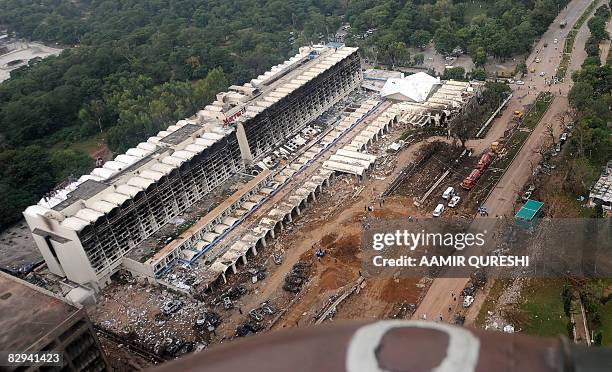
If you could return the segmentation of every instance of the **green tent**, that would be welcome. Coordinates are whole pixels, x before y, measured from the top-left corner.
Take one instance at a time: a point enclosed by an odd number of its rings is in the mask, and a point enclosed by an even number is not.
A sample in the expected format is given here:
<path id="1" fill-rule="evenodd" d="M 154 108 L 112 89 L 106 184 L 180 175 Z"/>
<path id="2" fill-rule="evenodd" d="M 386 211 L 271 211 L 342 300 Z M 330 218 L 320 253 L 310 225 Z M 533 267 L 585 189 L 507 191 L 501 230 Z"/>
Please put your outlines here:
<path id="1" fill-rule="evenodd" d="M 528 199 L 526 203 L 522 207 L 514 217 L 519 220 L 529 221 L 533 221 L 538 219 L 543 214 L 541 210 L 544 203 L 539 201 Z"/>

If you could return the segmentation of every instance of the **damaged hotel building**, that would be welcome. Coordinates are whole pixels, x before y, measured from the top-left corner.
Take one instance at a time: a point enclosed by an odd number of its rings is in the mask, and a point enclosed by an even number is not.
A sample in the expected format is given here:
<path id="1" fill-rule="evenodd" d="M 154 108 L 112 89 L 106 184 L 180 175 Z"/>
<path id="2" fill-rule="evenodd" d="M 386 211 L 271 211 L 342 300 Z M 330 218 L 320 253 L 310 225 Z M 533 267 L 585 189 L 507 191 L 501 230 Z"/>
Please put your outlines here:
<path id="1" fill-rule="evenodd" d="M 109 283 L 111 277 L 121 267 L 157 283 L 188 293 L 206 290 L 232 272 L 278 233 L 310 203 L 337 172 L 364 176 L 377 157 L 366 153 L 367 148 L 392 126 L 401 121 L 412 125 L 417 117 L 430 118 L 428 103 L 390 101 L 375 92 L 362 93 L 364 78 L 357 48 L 318 45 L 301 48 L 298 54 L 242 86 L 231 86 L 228 92 L 218 93 L 217 100 L 192 117 L 178 122 L 67 186 L 26 209 L 23 213 L 50 272 L 60 277 L 64 295 L 76 302 L 84 302 Z M 446 109 L 449 117 L 471 101 L 477 90 L 472 83 L 454 82 L 447 87 L 435 81 L 428 98 L 444 92 L 443 100 L 437 99 L 435 105 Z M 314 125 L 323 114 L 346 101 L 353 106 L 344 117 L 337 116 L 329 126 Z M 159 238 L 161 232 L 177 226 L 176 220 L 189 219 L 185 229 L 170 239 Z M 173 271 L 190 267 L 192 280 L 177 279 Z M 199 205 L 218 198 L 218 202 L 205 206 Z"/>

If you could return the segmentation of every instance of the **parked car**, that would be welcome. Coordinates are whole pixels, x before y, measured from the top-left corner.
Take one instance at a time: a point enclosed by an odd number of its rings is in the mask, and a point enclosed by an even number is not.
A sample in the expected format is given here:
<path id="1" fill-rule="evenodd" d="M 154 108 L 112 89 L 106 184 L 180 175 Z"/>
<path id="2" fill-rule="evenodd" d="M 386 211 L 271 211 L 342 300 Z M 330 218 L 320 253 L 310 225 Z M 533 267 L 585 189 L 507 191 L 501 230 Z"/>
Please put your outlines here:
<path id="1" fill-rule="evenodd" d="M 444 192 L 442 196 L 443 199 L 448 200 L 454 196 L 455 195 L 455 191 L 453 187 L 448 187 Z"/>
<path id="2" fill-rule="evenodd" d="M 162 313 L 165 315 L 169 315 L 176 312 L 177 311 L 182 307 L 183 303 L 181 300 L 171 300 L 173 301 L 168 301 L 163 304 L 161 308 Z"/>
<path id="3" fill-rule="evenodd" d="M 525 192 L 522 197 L 522 200 L 525 202 L 530 198 L 532 194 L 536 187 L 534 186 L 536 185 L 531 184 Z"/>
<path id="4" fill-rule="evenodd" d="M 523 85 L 525 84 L 524 81 L 520 80 L 517 80 L 516 83 L 516 85 Z"/>
<path id="5" fill-rule="evenodd" d="M 539 75 L 543 77 L 544 75 L 545 77 L 545 72 L 543 71 L 541 71 Z"/>
<path id="6" fill-rule="evenodd" d="M 560 136 L 560 143 L 563 143 L 567 140 L 568 134 L 567 132 L 563 132 Z"/>
<path id="7" fill-rule="evenodd" d="M 467 295 L 469 296 L 465 296 L 463 300 L 463 307 L 466 308 L 470 307 L 474 301 L 474 298 L 475 297 Z"/>
<path id="8" fill-rule="evenodd" d="M 561 150 L 561 143 L 557 143 L 556 147 L 555 148 L 555 154 L 558 154 Z"/>
<path id="9" fill-rule="evenodd" d="M 442 214 L 444 210 L 444 205 L 442 204 L 438 204 L 432 213 L 433 217 L 440 217 Z"/>
<path id="10" fill-rule="evenodd" d="M 541 59 L 540 58 L 536 58 L 535 61 L 536 63 L 540 63 L 541 61 Z"/>
<path id="11" fill-rule="evenodd" d="M 458 205 L 461 199 L 462 198 L 458 195 L 454 195 L 451 200 L 448 204 L 448 207 L 454 208 L 455 207 Z"/>
<path id="12" fill-rule="evenodd" d="M 556 44 L 558 43 L 558 39 L 556 37 L 553 42 Z"/>

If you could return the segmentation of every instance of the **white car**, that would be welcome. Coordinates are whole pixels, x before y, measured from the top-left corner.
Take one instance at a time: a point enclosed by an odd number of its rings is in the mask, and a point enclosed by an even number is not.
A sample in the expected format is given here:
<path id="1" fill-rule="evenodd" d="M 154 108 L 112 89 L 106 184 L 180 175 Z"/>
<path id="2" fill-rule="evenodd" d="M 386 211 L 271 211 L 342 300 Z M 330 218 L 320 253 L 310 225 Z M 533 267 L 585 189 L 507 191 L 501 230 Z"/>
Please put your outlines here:
<path id="1" fill-rule="evenodd" d="M 443 199 L 447 200 L 451 198 L 455 195 L 455 191 L 453 187 L 448 187 L 444 192 L 442 196 Z"/>
<path id="2" fill-rule="evenodd" d="M 543 76 L 541 77 L 545 76 L 545 72 L 543 70 L 541 73 L 540 71 L 540 76 Z"/>
<path id="3" fill-rule="evenodd" d="M 516 85 L 524 85 L 525 84 L 524 81 L 518 80 L 516 81 Z"/>
<path id="4" fill-rule="evenodd" d="M 463 307 L 466 308 L 470 307 L 474 301 L 474 297 L 472 296 L 465 296 L 463 302 Z"/>
<path id="5" fill-rule="evenodd" d="M 555 38 L 553 42 L 556 44 L 558 43 L 558 39 Z"/>
<path id="6" fill-rule="evenodd" d="M 459 203 L 461 199 L 462 198 L 458 195 L 454 195 L 448 204 L 448 207 L 452 208 L 456 207 Z"/>
<path id="7" fill-rule="evenodd" d="M 442 204 L 438 204 L 432 213 L 433 217 L 440 217 L 444 210 L 444 205 Z"/>
<path id="8" fill-rule="evenodd" d="M 540 63 L 541 61 L 541 59 L 540 58 L 536 58 L 535 61 L 536 63 Z"/>

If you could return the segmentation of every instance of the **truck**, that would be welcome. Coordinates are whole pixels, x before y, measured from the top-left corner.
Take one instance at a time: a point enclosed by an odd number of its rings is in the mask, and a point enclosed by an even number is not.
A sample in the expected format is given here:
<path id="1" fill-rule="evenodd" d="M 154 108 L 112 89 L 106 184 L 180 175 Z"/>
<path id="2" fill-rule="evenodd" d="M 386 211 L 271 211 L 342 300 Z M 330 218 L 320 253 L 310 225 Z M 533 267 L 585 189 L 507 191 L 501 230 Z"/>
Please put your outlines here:
<path id="1" fill-rule="evenodd" d="M 482 155 L 477 164 L 476 169 L 483 171 L 488 168 L 488 166 L 492 163 L 494 154 L 491 152 L 486 152 L 486 153 Z"/>
<path id="2" fill-rule="evenodd" d="M 461 187 L 466 190 L 471 190 L 476 184 L 480 177 L 481 177 L 482 173 L 479 169 L 473 169 L 469 176 L 464 179 L 461 184 Z"/>
<path id="3" fill-rule="evenodd" d="M 500 146 L 499 142 L 496 141 L 491 143 L 491 152 L 492 150 L 495 154 L 496 153 L 500 150 Z"/>

